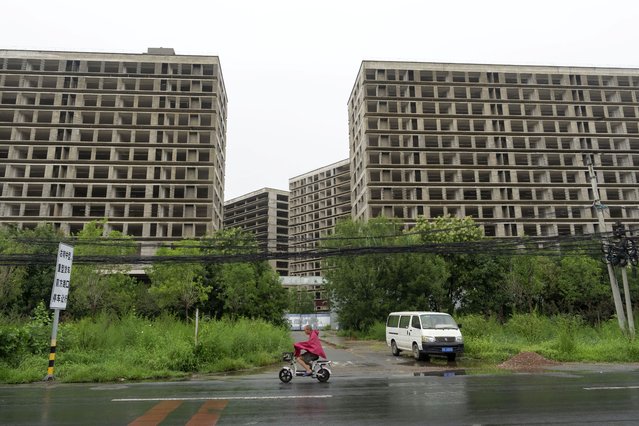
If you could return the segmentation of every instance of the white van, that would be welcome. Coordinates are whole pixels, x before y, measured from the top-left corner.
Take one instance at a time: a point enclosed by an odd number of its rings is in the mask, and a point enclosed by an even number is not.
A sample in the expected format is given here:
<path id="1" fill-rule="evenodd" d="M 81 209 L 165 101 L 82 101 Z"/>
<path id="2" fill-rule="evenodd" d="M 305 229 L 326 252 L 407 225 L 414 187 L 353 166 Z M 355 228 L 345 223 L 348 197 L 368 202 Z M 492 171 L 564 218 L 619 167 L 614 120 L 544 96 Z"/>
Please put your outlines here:
<path id="1" fill-rule="evenodd" d="M 450 361 L 454 361 L 458 355 L 462 354 L 464 350 L 463 338 L 459 328 L 461 328 L 449 314 L 437 312 L 407 311 L 409 312 L 394 312 L 388 315 L 386 326 L 386 341 L 394 356 L 398 356 L 402 350 L 412 351 L 413 357 L 418 360 L 426 359 L 431 355 L 445 356 Z"/>

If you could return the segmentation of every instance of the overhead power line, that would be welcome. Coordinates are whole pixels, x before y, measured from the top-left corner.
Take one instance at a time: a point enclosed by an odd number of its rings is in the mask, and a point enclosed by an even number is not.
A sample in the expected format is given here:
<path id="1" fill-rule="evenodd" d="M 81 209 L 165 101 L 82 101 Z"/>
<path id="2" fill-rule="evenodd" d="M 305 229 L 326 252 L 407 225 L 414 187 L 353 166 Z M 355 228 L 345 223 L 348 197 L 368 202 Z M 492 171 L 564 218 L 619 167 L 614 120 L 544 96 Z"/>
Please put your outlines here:
<path id="1" fill-rule="evenodd" d="M 315 248 L 297 251 L 284 251 L 261 249 L 254 247 L 227 245 L 220 249 L 205 242 L 198 241 L 191 245 L 178 247 L 205 250 L 203 254 L 196 254 L 157 256 L 130 255 L 84 254 L 76 253 L 73 264 L 134 265 L 148 265 L 156 263 L 222 263 L 249 262 L 279 259 L 301 259 L 322 257 L 394 254 L 426 253 L 442 255 L 472 254 L 487 254 L 497 256 L 528 255 L 543 255 L 550 256 L 563 255 L 567 252 L 578 249 L 592 255 L 601 255 L 600 243 L 602 234 L 573 235 L 527 238 L 490 238 L 474 241 L 449 243 L 407 242 L 407 235 L 419 235 L 419 232 L 405 234 L 355 237 L 327 237 L 320 239 L 320 244 Z M 55 265 L 55 254 L 32 254 L 29 249 L 21 253 L 8 253 L 0 254 L 0 265 Z M 76 240 L 71 244 L 96 248 L 111 247 L 127 250 L 138 246 L 129 240 Z M 45 245 L 59 243 L 52 241 L 22 239 L 19 243 L 27 249 L 30 243 Z M 344 247 L 344 241 L 354 242 Z M 393 243 L 393 238 L 397 239 L 397 243 Z M 337 247 L 331 247 L 335 242 Z"/>

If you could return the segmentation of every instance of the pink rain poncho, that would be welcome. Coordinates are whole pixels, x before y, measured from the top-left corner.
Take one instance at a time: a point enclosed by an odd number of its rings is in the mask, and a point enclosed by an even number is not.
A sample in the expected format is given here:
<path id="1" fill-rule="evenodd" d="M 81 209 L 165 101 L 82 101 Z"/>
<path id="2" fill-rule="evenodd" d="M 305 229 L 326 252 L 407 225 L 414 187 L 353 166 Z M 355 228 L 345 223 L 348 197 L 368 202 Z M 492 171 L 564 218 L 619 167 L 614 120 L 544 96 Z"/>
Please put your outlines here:
<path id="1" fill-rule="evenodd" d="M 301 350 L 305 350 L 322 358 L 326 359 L 326 355 L 322 347 L 319 337 L 319 332 L 316 330 L 312 330 L 308 340 L 306 341 L 294 343 L 294 347 L 295 351 L 294 356 L 297 357 L 301 354 Z"/>

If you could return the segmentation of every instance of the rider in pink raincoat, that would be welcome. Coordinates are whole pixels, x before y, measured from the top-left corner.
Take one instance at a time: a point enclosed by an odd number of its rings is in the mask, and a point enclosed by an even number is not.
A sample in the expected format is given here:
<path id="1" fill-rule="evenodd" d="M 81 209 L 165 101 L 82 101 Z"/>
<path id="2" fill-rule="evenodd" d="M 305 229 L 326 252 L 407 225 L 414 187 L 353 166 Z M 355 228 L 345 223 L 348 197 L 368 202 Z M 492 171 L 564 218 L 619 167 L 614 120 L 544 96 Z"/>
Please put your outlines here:
<path id="1" fill-rule="evenodd" d="M 306 371 L 306 375 L 311 375 L 312 373 L 310 366 L 311 362 L 321 358 L 319 357 L 326 358 L 326 355 L 322 347 L 319 337 L 319 333 L 317 330 L 313 330 L 310 325 L 304 325 L 304 331 L 309 337 L 307 341 L 298 342 L 294 344 L 295 351 L 294 355 L 297 361 Z M 307 351 L 301 354 L 302 350 Z"/>

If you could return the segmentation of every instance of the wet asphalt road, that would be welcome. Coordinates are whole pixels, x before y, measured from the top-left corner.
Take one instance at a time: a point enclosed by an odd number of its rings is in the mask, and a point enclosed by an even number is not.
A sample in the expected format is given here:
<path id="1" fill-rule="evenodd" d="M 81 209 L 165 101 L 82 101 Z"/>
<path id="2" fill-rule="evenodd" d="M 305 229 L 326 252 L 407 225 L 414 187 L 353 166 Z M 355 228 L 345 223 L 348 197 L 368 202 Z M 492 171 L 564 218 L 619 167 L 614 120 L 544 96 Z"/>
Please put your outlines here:
<path id="1" fill-rule="evenodd" d="M 333 375 L 327 384 L 311 378 L 294 378 L 291 383 L 283 384 L 277 379 L 278 365 L 247 374 L 209 377 L 205 379 L 167 383 L 70 384 L 46 383 L 0 387 L 0 425 L 172 425 L 339 424 L 380 424 L 485 425 L 490 424 L 611 425 L 639 425 L 639 370 L 634 366 L 579 371 L 572 368 L 544 372 L 511 374 L 471 374 L 462 361 L 459 365 L 449 365 L 444 362 L 418 363 L 407 357 L 392 358 L 383 346 L 365 343 L 343 348 L 325 347 L 328 356 L 335 361 Z"/>

